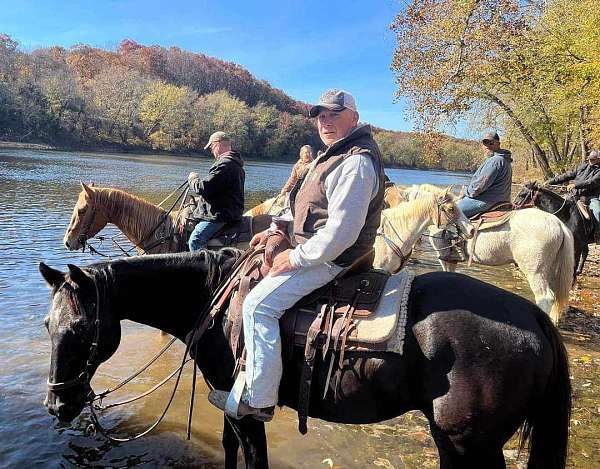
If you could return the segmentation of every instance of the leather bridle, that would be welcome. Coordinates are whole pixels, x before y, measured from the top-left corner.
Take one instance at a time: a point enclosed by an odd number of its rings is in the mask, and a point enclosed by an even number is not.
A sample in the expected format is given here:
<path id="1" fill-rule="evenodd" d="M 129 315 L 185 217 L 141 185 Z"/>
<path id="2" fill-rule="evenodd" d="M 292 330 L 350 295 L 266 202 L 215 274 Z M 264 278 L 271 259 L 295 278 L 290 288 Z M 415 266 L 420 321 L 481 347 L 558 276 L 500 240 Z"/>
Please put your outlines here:
<path id="1" fill-rule="evenodd" d="M 412 248 L 407 254 L 404 254 L 400 246 L 384 232 L 386 224 L 389 225 L 394 235 L 403 243 L 404 242 L 398 231 L 390 220 L 382 212 L 381 216 L 382 222 L 377 231 L 377 236 L 380 236 L 391 250 L 400 260 L 400 265 L 392 274 L 398 273 L 404 266 L 412 254 L 413 250 Z M 440 229 L 441 221 L 441 212 L 443 211 L 442 206 L 448 201 L 445 199 L 437 203 L 436 227 Z"/>
<path id="2" fill-rule="evenodd" d="M 48 379 L 47 382 L 48 390 L 52 392 L 60 391 L 80 385 L 89 385 L 91 380 L 92 370 L 94 366 L 94 361 L 97 357 L 100 334 L 100 294 L 97 280 L 94 282 L 96 298 L 95 307 L 95 318 L 93 323 L 95 330 L 94 335 L 84 369 L 78 376 L 70 380 L 56 383 L 52 382 Z M 88 400 L 94 396 L 87 395 Z"/>
<path id="3" fill-rule="evenodd" d="M 86 219 L 86 223 L 84 224 L 84 228 L 80 230 L 80 234 L 78 236 L 78 240 L 82 246 L 82 250 L 85 250 L 85 247 L 90 236 L 89 237 L 88 233 L 93 224 L 95 220 L 96 213 L 96 209 L 93 204 L 90 208 L 90 215 Z"/>
<path id="4" fill-rule="evenodd" d="M 380 236 L 393 253 L 400 259 L 400 266 L 391 274 L 395 274 L 401 270 L 410 257 L 412 253 L 412 248 L 409 253 L 405 255 L 402 251 L 401 247 L 392 239 L 386 235 L 385 230 L 386 223 L 388 224 L 392 230 L 395 236 L 403 243 L 403 241 L 398 232 L 394 226 L 388 218 L 382 213 L 381 217 L 382 219 L 382 223 L 380 227 L 377 231 L 377 236 Z"/>

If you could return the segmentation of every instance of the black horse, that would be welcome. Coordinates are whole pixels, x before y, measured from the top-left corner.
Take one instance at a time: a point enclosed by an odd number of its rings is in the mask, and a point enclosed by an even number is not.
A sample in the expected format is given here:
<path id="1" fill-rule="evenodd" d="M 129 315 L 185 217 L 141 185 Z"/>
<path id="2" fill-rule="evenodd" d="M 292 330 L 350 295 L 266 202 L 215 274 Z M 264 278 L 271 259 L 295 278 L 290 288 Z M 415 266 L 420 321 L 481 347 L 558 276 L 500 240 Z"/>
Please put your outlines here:
<path id="1" fill-rule="evenodd" d="M 428 418 L 443 468 L 506 468 L 502 447 L 521 426 L 521 445 L 529 441 L 529 469 L 565 468 L 571 401 L 568 359 L 558 331 L 540 309 L 523 298 L 464 275 L 438 272 L 416 276 L 410 296 L 409 315 L 403 356 L 389 352 L 347 352 L 337 395 L 330 393 L 324 400 L 318 395 L 326 380 L 327 367 L 317 358 L 309 415 L 337 423 L 372 423 L 392 418 L 411 410 L 420 410 Z M 184 340 L 197 321 L 198 311 L 209 301 L 217 283 L 228 273 L 240 252 L 225 249 L 221 251 L 146 256 L 95 264 L 82 269 L 70 264 L 67 274 L 40 263 L 40 271 L 52 289 L 52 305 L 46 321 L 52 344 L 48 394 L 45 403 L 50 413 L 67 422 L 80 414 L 90 393 L 89 380 L 98 366 L 115 352 L 120 342 L 120 320 L 127 319 L 153 326 Z M 217 389 L 229 390 L 233 383 L 234 357 L 219 321 L 191 346 L 196 363 L 208 382 Z M 240 443 L 248 467 L 268 467 L 264 424 L 248 417 L 238 421 L 225 418 L 223 437 L 226 467 L 235 467 Z M 279 404 L 296 408 L 304 351 L 297 348 L 290 358 L 286 356 L 279 395 Z M 187 291 L 193 295 L 167 295 L 163 292 Z"/>
<path id="2" fill-rule="evenodd" d="M 575 275 L 581 274 L 588 255 L 588 244 L 594 242 L 594 234 L 593 221 L 585 219 L 578 208 L 576 199 L 569 197 L 563 197 L 549 189 L 541 186 L 537 182 L 533 181 L 525 184 L 523 188 L 518 193 L 513 203 L 516 208 L 521 208 L 534 206 L 546 212 L 554 214 L 557 217 L 569 228 L 573 235 L 574 243 L 575 264 L 577 265 Z"/>

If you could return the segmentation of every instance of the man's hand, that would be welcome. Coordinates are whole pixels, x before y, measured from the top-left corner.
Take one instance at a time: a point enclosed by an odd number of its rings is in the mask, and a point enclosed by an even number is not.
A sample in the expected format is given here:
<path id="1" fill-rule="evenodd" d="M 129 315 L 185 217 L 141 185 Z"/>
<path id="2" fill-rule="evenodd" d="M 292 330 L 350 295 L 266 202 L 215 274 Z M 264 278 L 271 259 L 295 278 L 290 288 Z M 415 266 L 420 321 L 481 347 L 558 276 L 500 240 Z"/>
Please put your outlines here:
<path id="1" fill-rule="evenodd" d="M 289 256 L 292 249 L 288 249 L 278 254 L 273 261 L 273 265 L 269 272 L 272 277 L 297 269 L 290 263 Z"/>
<path id="2" fill-rule="evenodd" d="M 254 235 L 250 242 L 250 247 L 255 247 L 259 245 L 265 245 L 267 240 L 269 236 L 268 230 L 265 230 Z"/>
<path id="3" fill-rule="evenodd" d="M 575 189 L 575 184 L 571 182 L 572 183 L 570 183 L 566 186 L 567 188 L 567 190 L 571 191 Z"/>
<path id="4" fill-rule="evenodd" d="M 188 184 L 191 186 L 194 180 L 199 178 L 199 174 L 196 172 L 190 172 L 188 176 Z"/>

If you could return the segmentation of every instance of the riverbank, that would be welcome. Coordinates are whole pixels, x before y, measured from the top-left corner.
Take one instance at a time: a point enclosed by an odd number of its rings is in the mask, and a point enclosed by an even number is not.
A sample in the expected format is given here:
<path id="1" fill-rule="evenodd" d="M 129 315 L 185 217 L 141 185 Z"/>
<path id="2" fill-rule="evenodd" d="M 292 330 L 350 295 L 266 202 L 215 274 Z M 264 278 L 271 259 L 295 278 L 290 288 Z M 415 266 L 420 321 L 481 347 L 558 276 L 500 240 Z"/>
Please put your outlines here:
<path id="1" fill-rule="evenodd" d="M 212 158 L 207 152 L 201 151 L 171 152 L 150 149 L 145 147 L 132 147 L 124 148 L 120 146 L 102 145 L 98 146 L 64 145 L 52 145 L 40 143 L 32 143 L 5 141 L 0 140 L 0 149 L 9 149 L 32 150 L 66 152 L 80 152 L 119 155 L 153 155 L 170 156 L 180 158 Z M 470 172 L 437 168 L 408 167 L 399 165 L 388 165 L 384 168 L 414 171 L 431 171 L 463 175 L 468 175 L 473 174 Z M 296 159 L 279 159 L 277 160 L 246 157 L 245 160 L 250 161 L 276 163 L 294 163 Z"/>

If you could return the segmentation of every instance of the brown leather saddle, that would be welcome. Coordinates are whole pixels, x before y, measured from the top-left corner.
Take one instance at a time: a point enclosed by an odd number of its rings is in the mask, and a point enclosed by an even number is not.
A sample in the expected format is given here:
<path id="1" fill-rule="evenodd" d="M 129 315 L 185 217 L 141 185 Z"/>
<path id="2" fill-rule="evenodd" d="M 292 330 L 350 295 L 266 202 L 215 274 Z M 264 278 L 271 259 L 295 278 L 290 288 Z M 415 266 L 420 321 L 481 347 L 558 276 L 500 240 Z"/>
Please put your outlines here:
<path id="1" fill-rule="evenodd" d="M 511 202 L 499 202 L 491 207 L 487 210 L 481 213 L 477 214 L 470 218 L 471 223 L 480 228 L 483 225 L 489 225 L 498 226 L 508 220 L 512 214 L 513 206 Z"/>
<path id="2" fill-rule="evenodd" d="M 227 224 L 209 241 L 208 247 L 213 248 L 218 248 L 234 246 L 238 246 L 242 243 L 249 243 L 254 233 L 262 231 L 268 227 L 272 218 L 272 215 L 261 215 L 254 217 L 248 216 L 244 216 L 238 221 Z M 178 218 L 179 219 L 177 234 L 179 245 L 182 251 L 187 250 L 187 244 L 191 233 L 199 221 L 191 216 L 196 206 L 195 202 L 189 202 L 182 210 Z"/>
<path id="3" fill-rule="evenodd" d="M 286 361 L 291 358 L 295 350 L 303 350 L 304 362 L 299 385 L 299 399 L 298 403 L 299 431 L 306 434 L 313 370 L 319 351 L 324 362 L 329 358 L 329 370 L 324 395 L 330 390 L 337 394 L 340 372 L 343 366 L 345 351 L 386 351 L 387 341 L 373 343 L 362 342 L 357 333 L 355 319 L 370 317 L 376 310 L 390 274 L 380 270 L 371 270 L 366 272 L 353 273 L 340 277 L 305 297 L 285 313 L 280 321 L 280 330 L 282 342 L 282 353 Z M 235 280 L 238 284 L 232 291 L 225 326 L 237 363 L 236 373 L 243 364 L 243 323 L 242 308 L 244 299 L 253 286 L 261 280 L 268 272 L 262 261 L 263 254 L 260 250 L 256 255 L 249 257 Z"/>
<path id="4" fill-rule="evenodd" d="M 500 226 L 507 222 L 513 214 L 514 209 L 511 202 L 499 202 L 491 207 L 487 210 L 470 217 L 470 221 L 475 229 L 472 240 L 470 245 L 470 249 L 467 249 L 467 242 L 463 239 L 456 245 L 460 250 L 460 260 L 463 261 L 467 260 L 467 266 L 470 267 L 473 261 L 473 254 L 475 251 L 475 246 L 480 231 Z M 468 252 L 468 256 L 465 256 L 464 252 Z"/>

